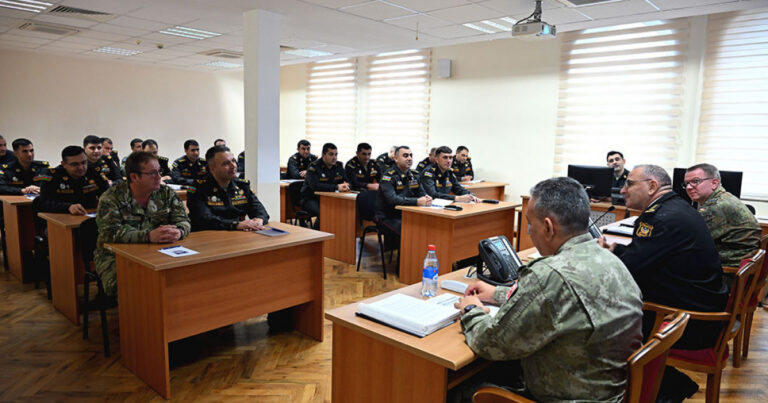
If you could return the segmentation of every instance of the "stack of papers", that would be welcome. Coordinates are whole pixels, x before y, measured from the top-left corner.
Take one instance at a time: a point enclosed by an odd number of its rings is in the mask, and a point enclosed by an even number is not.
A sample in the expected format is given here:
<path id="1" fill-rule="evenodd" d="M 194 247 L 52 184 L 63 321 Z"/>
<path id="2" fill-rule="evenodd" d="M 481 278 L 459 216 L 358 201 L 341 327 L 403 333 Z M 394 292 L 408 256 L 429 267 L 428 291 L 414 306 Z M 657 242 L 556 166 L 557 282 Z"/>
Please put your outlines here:
<path id="1" fill-rule="evenodd" d="M 431 207 L 438 208 L 442 208 L 445 206 L 452 204 L 454 202 L 451 200 L 438 198 L 432 200 L 432 204 Z"/>
<path id="2" fill-rule="evenodd" d="M 396 294 L 386 298 L 369 304 L 359 303 L 357 315 L 369 318 L 419 337 L 423 337 L 451 324 L 460 316 L 460 312 L 451 305 L 447 306 L 423 300 L 402 294 Z"/>
<path id="3" fill-rule="evenodd" d="M 618 235 L 628 236 L 632 236 L 633 234 L 634 229 L 633 227 L 629 227 L 623 226 L 619 225 L 621 226 L 617 226 L 605 227 L 603 230 L 604 233 Z"/>

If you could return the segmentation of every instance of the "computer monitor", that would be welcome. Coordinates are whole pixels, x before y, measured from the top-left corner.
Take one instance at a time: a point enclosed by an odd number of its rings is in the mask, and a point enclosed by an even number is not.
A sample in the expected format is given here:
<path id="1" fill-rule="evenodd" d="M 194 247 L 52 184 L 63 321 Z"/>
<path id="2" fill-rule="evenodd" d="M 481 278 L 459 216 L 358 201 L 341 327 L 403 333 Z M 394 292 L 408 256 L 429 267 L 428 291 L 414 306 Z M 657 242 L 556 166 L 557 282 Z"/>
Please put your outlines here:
<path id="1" fill-rule="evenodd" d="M 743 177 L 743 172 L 739 171 L 719 171 L 721 176 L 721 184 L 724 188 L 724 189 L 738 198 L 740 198 L 742 181 Z M 682 186 L 687 168 L 675 168 L 673 174 L 673 188 L 675 192 L 688 202 L 693 203 Z"/>
<path id="2" fill-rule="evenodd" d="M 601 197 L 611 197 L 611 191 L 613 180 L 613 173 L 614 171 L 612 167 L 579 165 L 568 165 L 568 177 L 575 179 L 584 186 L 589 196 L 594 198 Z"/>

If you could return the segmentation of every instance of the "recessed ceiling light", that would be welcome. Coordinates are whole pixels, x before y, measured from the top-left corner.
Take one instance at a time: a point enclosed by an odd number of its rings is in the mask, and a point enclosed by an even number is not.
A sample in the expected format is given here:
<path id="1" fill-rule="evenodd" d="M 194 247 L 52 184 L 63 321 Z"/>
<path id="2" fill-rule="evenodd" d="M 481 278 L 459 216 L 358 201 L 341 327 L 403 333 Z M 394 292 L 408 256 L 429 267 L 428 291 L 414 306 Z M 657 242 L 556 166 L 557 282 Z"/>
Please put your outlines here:
<path id="1" fill-rule="evenodd" d="M 205 66 L 224 68 L 238 68 L 243 67 L 243 64 L 234 63 L 230 62 L 222 61 L 213 61 L 205 64 Z"/>
<path id="2" fill-rule="evenodd" d="M 482 27 L 479 26 L 474 24 L 468 23 L 466 23 L 461 25 L 479 31 L 490 34 L 496 33 L 496 31 Z"/>
<path id="3" fill-rule="evenodd" d="M 106 46 L 108 47 L 103 47 L 93 50 L 93 52 L 112 54 L 126 56 L 131 56 L 142 53 L 141 51 L 128 49 L 110 47 Z"/>
<path id="4" fill-rule="evenodd" d="M 175 27 L 166 29 L 158 32 L 163 34 L 179 36 L 198 40 L 212 38 L 212 37 L 221 36 L 221 34 L 209 31 L 200 30 L 181 26 L 175 26 Z"/>
<path id="5" fill-rule="evenodd" d="M 24 11 L 39 13 L 43 11 L 54 4 L 51 3 L 32 0 L 0 0 L 0 7 L 8 8 L 13 9 Z"/>
<path id="6" fill-rule="evenodd" d="M 487 20 L 485 20 L 481 22 L 483 23 L 490 26 L 500 30 L 508 32 L 512 30 L 512 28 L 511 27 L 500 24 L 493 21 Z"/>
<path id="7" fill-rule="evenodd" d="M 291 49 L 293 50 L 288 50 L 284 52 L 284 53 L 296 56 L 307 57 L 312 57 L 327 56 L 333 53 L 323 51 L 308 49 Z"/>

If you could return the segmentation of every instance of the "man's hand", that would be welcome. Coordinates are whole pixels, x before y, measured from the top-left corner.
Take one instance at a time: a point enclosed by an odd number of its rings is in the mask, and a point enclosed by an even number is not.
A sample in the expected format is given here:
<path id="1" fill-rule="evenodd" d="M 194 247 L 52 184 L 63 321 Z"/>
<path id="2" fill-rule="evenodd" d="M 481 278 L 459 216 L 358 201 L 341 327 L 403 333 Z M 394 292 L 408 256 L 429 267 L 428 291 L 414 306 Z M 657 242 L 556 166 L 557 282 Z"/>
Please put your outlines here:
<path id="1" fill-rule="evenodd" d="M 172 179 L 171 176 L 166 175 L 161 177 L 161 181 L 170 181 Z"/>
<path id="2" fill-rule="evenodd" d="M 424 206 L 428 207 L 431 206 L 432 202 L 432 198 L 428 195 L 426 195 L 419 198 L 418 197 L 417 204 L 419 206 Z"/>
<path id="3" fill-rule="evenodd" d="M 75 215 L 85 215 L 87 212 L 85 208 L 80 204 L 71 204 L 68 209 L 70 214 Z"/>
<path id="4" fill-rule="evenodd" d="M 370 183 L 372 184 L 367 184 L 366 187 L 369 190 L 377 191 L 379 188 L 379 184 L 377 183 Z"/>
<path id="5" fill-rule="evenodd" d="M 465 175 L 467 176 L 462 177 L 461 181 L 463 182 L 467 182 L 473 180 L 473 176 L 469 175 Z"/>
<path id="6" fill-rule="evenodd" d="M 180 230 L 176 226 L 172 225 L 162 225 L 157 228 L 151 231 L 149 235 L 150 242 L 155 243 L 169 243 L 174 242 L 180 239 L 181 235 Z"/>
<path id="7" fill-rule="evenodd" d="M 616 243 L 613 243 L 609 244 L 607 240 L 604 236 L 601 236 L 601 237 L 597 239 L 597 242 L 600 246 L 613 252 L 616 246 Z"/>
<path id="8" fill-rule="evenodd" d="M 302 178 L 305 178 L 306 174 L 307 171 L 305 170 L 299 172 L 299 176 Z"/>
<path id="9" fill-rule="evenodd" d="M 39 186 L 31 185 L 22 189 L 22 194 L 39 194 L 40 190 Z"/>
<path id="10" fill-rule="evenodd" d="M 468 194 L 466 195 L 456 196 L 454 201 L 463 202 L 478 202 L 479 200 L 474 195 Z"/>
<path id="11" fill-rule="evenodd" d="M 263 224 L 263 219 L 259 218 L 255 218 L 257 219 L 244 220 L 238 223 L 237 228 L 238 230 L 249 231 L 257 231 L 262 230 L 265 228 Z"/>
<path id="12" fill-rule="evenodd" d="M 465 296 L 474 296 L 485 302 L 494 302 L 494 294 L 496 287 L 485 282 L 481 281 L 477 281 L 466 288 L 465 292 Z"/>
<path id="13" fill-rule="evenodd" d="M 337 185 L 337 190 L 340 192 L 347 192 L 350 190 L 349 185 L 347 182 L 343 182 L 343 183 Z"/>
<path id="14" fill-rule="evenodd" d="M 469 305 L 473 304 L 477 306 L 482 308 L 486 313 L 490 313 L 490 309 L 482 305 L 483 304 L 477 296 L 471 295 L 473 296 L 467 296 L 459 299 L 459 301 L 454 304 L 454 307 L 460 310 L 463 315 L 464 313 L 464 308 Z"/>

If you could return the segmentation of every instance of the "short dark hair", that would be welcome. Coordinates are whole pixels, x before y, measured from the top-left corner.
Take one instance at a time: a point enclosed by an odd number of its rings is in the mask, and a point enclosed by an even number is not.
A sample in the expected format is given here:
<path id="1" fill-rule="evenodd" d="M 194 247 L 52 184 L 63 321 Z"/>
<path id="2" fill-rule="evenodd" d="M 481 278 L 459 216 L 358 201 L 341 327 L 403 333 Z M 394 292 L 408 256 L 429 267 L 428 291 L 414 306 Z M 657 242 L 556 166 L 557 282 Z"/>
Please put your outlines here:
<path id="1" fill-rule="evenodd" d="M 198 142 L 195 140 L 189 139 L 184 142 L 184 149 L 185 151 L 189 149 L 190 146 L 199 146 Z"/>
<path id="2" fill-rule="evenodd" d="M 152 160 L 158 160 L 152 153 L 143 151 L 132 152 L 126 159 L 125 164 L 125 170 L 128 182 L 131 183 L 130 173 L 141 173 L 142 166 Z"/>
<path id="3" fill-rule="evenodd" d="M 534 201 L 533 205 L 528 204 L 539 218 L 550 217 L 554 218 L 566 234 L 575 235 L 583 233 L 587 231 L 590 215 L 590 201 L 582 185 L 574 179 L 566 177 L 557 177 L 542 181 L 535 185 L 530 192 L 531 197 Z"/>
<path id="4" fill-rule="evenodd" d="M 466 150 L 467 152 L 468 150 L 469 149 L 465 146 L 461 145 L 457 147 L 456 152 L 457 153 L 459 153 Z"/>
<path id="5" fill-rule="evenodd" d="M 212 164 L 214 158 L 217 153 L 224 152 L 228 152 L 232 151 L 226 146 L 224 146 L 218 145 L 220 146 L 215 146 L 211 147 L 206 151 L 205 156 L 206 161 L 207 160 L 208 164 Z"/>
<path id="6" fill-rule="evenodd" d="M 311 143 L 308 141 L 304 139 L 300 140 L 299 140 L 297 144 L 297 149 L 301 146 L 310 146 L 311 148 Z"/>
<path id="7" fill-rule="evenodd" d="M 372 150 L 372 148 L 370 144 L 368 143 L 362 142 L 364 143 L 359 143 L 357 146 L 357 148 L 356 152 L 359 152 L 363 150 Z"/>
<path id="8" fill-rule="evenodd" d="M 606 160 L 612 155 L 617 154 L 622 158 L 620 159 L 624 159 L 624 157 L 622 153 L 618 151 L 609 151 L 606 155 Z"/>
<path id="9" fill-rule="evenodd" d="M 322 148 L 322 154 L 325 155 L 330 150 L 337 150 L 337 148 L 335 144 L 331 143 L 325 143 Z"/>
<path id="10" fill-rule="evenodd" d="M 227 143 L 226 142 L 224 139 L 218 138 L 214 140 L 214 145 L 216 145 L 216 143 L 221 142 Z"/>
<path id="11" fill-rule="evenodd" d="M 395 146 L 394 153 L 395 157 L 401 149 L 406 149 L 410 150 L 410 147 L 405 145 L 400 145 L 402 146 Z"/>
<path id="12" fill-rule="evenodd" d="M 17 138 L 19 139 L 15 139 L 12 143 L 12 147 L 14 151 L 16 151 L 21 147 L 29 146 L 33 144 L 32 143 L 31 141 L 25 138 Z"/>
<path id="13" fill-rule="evenodd" d="M 430 150 L 429 154 L 432 156 L 435 156 L 435 153 L 437 149 L 437 147 L 432 147 Z"/>
<path id="14" fill-rule="evenodd" d="M 148 146 L 153 146 L 159 148 L 158 145 L 158 144 L 155 140 L 151 139 L 147 139 L 142 142 L 142 149 L 147 147 Z"/>
<path id="15" fill-rule="evenodd" d="M 699 169 L 703 170 L 705 174 L 720 181 L 721 181 L 721 176 L 719 171 L 714 165 L 706 163 L 702 163 L 691 166 L 687 169 L 685 173 Z"/>
<path id="16" fill-rule="evenodd" d="M 83 143 L 83 147 L 85 147 L 89 144 L 97 144 L 101 145 L 103 140 L 99 137 L 94 135 L 89 135 L 84 138 Z"/>
<path id="17" fill-rule="evenodd" d="M 452 150 L 447 146 L 441 146 L 437 148 L 436 148 L 434 152 L 434 156 L 436 157 L 441 154 L 452 154 Z"/>
<path id="18" fill-rule="evenodd" d="M 133 138 L 130 143 L 130 147 L 133 148 L 136 143 L 140 143 L 144 142 L 142 140 L 138 138 Z"/>
<path id="19" fill-rule="evenodd" d="M 79 146 L 73 145 L 71 145 L 64 148 L 61 153 L 62 161 L 66 161 L 67 157 L 71 157 L 76 156 L 83 154 L 85 152 L 83 148 Z"/>
<path id="20" fill-rule="evenodd" d="M 102 145 L 105 141 L 106 142 L 110 144 L 113 145 L 113 141 L 110 138 L 106 137 L 102 137 L 101 140 Z"/>

